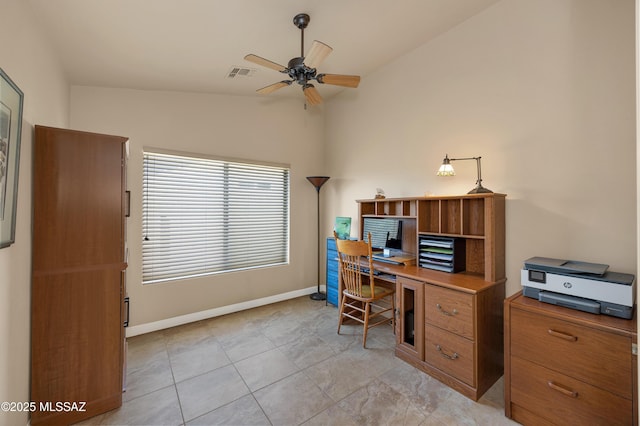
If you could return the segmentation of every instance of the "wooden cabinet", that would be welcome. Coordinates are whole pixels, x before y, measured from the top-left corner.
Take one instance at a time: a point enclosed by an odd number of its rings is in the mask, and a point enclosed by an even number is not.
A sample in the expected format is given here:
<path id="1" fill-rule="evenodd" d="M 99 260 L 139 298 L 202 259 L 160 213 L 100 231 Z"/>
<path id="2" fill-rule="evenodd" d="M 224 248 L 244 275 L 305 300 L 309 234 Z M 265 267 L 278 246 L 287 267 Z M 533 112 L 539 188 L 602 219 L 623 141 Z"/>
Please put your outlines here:
<path id="1" fill-rule="evenodd" d="M 505 412 L 507 416 L 523 424 L 620 425 L 637 424 L 637 359 L 633 349 L 637 339 L 636 320 L 627 320 L 601 315 L 595 315 L 539 302 L 517 293 L 505 301 Z"/>
<path id="2" fill-rule="evenodd" d="M 125 183 L 126 138 L 36 126 L 34 148 L 32 294 L 31 317 L 31 401 L 36 403 L 37 410 L 31 413 L 31 424 L 70 424 L 120 406 L 122 401 L 124 350 L 124 296 L 126 292 L 123 272 L 126 268 L 125 237 Z M 56 403 L 85 403 L 83 411 L 56 410 Z"/>
<path id="3" fill-rule="evenodd" d="M 455 289 L 432 285 L 425 286 L 425 323 L 426 329 L 425 362 L 435 369 L 445 382 L 462 393 L 476 400 L 490 388 L 503 373 L 503 352 L 502 315 L 498 314 L 504 299 L 504 282 L 488 285 L 470 292 L 463 286 Z"/>
<path id="4" fill-rule="evenodd" d="M 382 272 L 397 275 L 396 288 L 396 355 L 472 399 L 478 400 L 503 374 L 503 303 L 505 295 L 505 194 L 488 193 L 459 196 L 399 198 L 391 199 L 358 200 L 361 233 L 365 217 L 394 217 L 403 219 L 402 250 L 420 256 L 420 240 L 430 237 L 452 237 L 460 241 L 465 252 L 463 272 L 447 273 L 417 266 L 398 266 L 376 265 Z"/>
<path id="5" fill-rule="evenodd" d="M 453 274 L 423 270 L 421 276 L 429 281 L 418 281 L 398 276 L 396 298 L 399 312 L 396 334 L 397 338 L 396 355 L 473 400 L 477 400 L 503 375 L 503 351 L 502 316 L 500 312 L 504 298 L 504 281 L 497 283 L 485 283 L 477 288 L 478 279 L 467 277 L 451 287 Z M 409 317 L 415 326 L 412 330 L 415 340 L 408 340 L 406 330 L 411 328 Z M 411 316 L 402 313 L 411 312 Z"/>
<path id="6" fill-rule="evenodd" d="M 339 275 L 338 268 L 339 270 L 336 242 L 334 237 L 327 237 L 326 258 L 326 302 L 339 307 Z"/>

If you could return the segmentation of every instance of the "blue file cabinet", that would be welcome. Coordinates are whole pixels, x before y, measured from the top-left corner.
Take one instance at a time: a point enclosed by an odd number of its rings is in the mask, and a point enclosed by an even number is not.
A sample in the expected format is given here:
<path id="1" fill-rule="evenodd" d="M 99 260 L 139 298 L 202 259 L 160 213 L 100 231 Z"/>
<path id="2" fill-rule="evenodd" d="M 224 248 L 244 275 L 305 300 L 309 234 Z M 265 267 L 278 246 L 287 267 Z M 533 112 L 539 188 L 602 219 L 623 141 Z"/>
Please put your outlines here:
<path id="1" fill-rule="evenodd" d="M 327 240 L 326 265 L 326 282 L 327 302 L 338 307 L 338 264 L 336 243 L 333 237 L 328 237 Z"/>

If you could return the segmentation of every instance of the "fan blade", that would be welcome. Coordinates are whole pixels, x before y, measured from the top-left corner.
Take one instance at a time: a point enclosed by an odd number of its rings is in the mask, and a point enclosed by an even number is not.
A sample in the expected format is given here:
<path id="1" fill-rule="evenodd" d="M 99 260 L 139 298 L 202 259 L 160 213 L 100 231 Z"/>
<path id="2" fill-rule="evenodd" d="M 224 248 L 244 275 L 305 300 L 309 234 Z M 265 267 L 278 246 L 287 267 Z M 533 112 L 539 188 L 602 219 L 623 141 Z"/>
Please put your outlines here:
<path id="1" fill-rule="evenodd" d="M 258 93 L 265 95 L 269 94 L 281 88 L 288 86 L 293 82 L 291 81 L 282 81 L 269 85 L 257 90 L 257 94 Z"/>
<path id="2" fill-rule="evenodd" d="M 254 63 L 280 72 L 286 72 L 286 67 L 266 59 L 253 54 L 249 54 L 244 57 L 245 60 L 249 61 Z"/>
<path id="3" fill-rule="evenodd" d="M 303 92 L 307 100 L 310 105 L 318 105 L 322 103 L 323 102 L 322 98 L 315 87 L 311 84 L 307 84 L 303 86 Z"/>
<path id="4" fill-rule="evenodd" d="M 329 46 L 319 41 L 315 40 L 312 43 L 311 47 L 304 60 L 305 65 L 310 68 L 317 68 L 332 51 L 333 49 Z"/>
<path id="5" fill-rule="evenodd" d="M 359 84 L 360 80 L 360 76 L 350 75 L 328 74 L 320 74 L 316 77 L 318 82 L 324 84 L 328 84 L 340 86 L 353 88 L 357 88 Z"/>

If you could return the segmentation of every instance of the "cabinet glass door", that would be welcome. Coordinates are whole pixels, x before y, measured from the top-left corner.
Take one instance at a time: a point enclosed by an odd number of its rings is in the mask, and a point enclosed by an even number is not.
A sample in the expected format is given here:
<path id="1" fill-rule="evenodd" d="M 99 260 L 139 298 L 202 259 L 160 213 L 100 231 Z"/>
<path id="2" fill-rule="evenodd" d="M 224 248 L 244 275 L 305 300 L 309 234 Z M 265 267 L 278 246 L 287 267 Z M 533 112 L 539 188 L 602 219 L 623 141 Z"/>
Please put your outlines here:
<path id="1" fill-rule="evenodd" d="M 396 334 L 398 349 L 405 351 L 413 356 L 423 360 L 424 356 L 424 302 L 423 304 L 424 283 L 402 277 L 398 277 L 396 293 L 397 301 L 397 313 L 398 317 L 396 323 L 397 327 Z"/>

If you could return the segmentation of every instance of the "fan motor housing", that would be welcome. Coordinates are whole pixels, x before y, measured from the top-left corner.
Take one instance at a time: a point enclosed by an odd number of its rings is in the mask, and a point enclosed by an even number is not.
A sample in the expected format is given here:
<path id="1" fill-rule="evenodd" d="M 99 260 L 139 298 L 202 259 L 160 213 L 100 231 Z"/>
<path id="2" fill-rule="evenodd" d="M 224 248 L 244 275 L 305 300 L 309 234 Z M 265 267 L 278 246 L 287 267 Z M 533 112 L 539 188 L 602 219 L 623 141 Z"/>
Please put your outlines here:
<path id="1" fill-rule="evenodd" d="M 299 84 L 304 86 L 310 80 L 315 79 L 316 75 L 316 69 L 312 69 L 307 67 L 304 63 L 304 57 L 297 57 L 291 59 L 288 63 L 288 75 L 293 79 Z"/>

